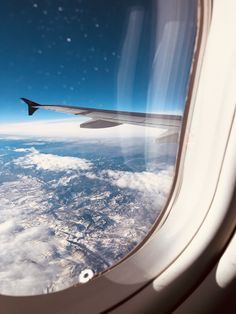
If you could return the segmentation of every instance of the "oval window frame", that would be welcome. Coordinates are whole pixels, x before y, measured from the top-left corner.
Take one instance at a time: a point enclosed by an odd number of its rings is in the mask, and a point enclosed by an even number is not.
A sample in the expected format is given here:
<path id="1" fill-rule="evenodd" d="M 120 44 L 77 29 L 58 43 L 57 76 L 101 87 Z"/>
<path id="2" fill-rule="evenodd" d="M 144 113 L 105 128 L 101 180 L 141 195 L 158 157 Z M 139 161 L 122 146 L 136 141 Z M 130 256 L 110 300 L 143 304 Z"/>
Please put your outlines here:
<path id="1" fill-rule="evenodd" d="M 83 285 L 77 285 L 62 291 L 45 295 L 22 297 L 0 296 L 0 300 L 3 309 L 3 313 L 19 313 L 20 308 L 25 313 L 50 313 L 54 312 L 59 313 L 77 313 L 78 310 L 84 313 L 95 313 L 105 311 L 141 290 L 160 274 L 175 260 L 179 253 L 175 250 L 174 257 L 169 254 L 168 258 L 163 258 L 163 263 L 156 265 L 156 260 L 153 259 L 152 253 L 155 248 L 156 251 L 156 242 L 159 237 L 159 232 L 165 224 L 169 217 L 170 212 L 175 210 L 174 206 L 180 192 L 182 180 L 182 174 L 186 150 L 186 143 L 193 113 L 195 100 L 202 64 L 211 18 L 212 8 L 212 0 L 199 0 L 199 22 L 191 73 L 189 85 L 189 89 L 180 141 L 180 148 L 178 155 L 175 177 L 169 198 L 164 210 L 153 227 L 150 233 L 140 245 L 120 262 L 102 274 L 94 277 L 94 279 Z M 144 259 L 149 251 L 150 258 Z M 150 265 L 155 263 L 155 271 Z"/>

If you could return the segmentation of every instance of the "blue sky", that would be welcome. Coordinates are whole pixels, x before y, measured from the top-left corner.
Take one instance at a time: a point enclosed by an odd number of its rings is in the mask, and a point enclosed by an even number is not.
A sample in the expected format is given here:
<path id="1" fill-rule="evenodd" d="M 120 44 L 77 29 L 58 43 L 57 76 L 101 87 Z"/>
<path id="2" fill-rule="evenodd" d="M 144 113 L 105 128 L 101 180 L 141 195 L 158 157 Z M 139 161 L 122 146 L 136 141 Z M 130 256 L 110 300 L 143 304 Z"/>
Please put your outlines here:
<path id="1" fill-rule="evenodd" d="M 64 104 L 107 109 L 114 109 L 145 112 L 179 112 L 183 111 L 193 50 L 196 27 L 195 15 L 196 11 L 196 0 L 170 0 L 162 1 L 132 0 L 123 1 L 119 0 L 57 0 L 43 0 L 39 1 L 23 0 L 8 0 L 0 3 L 0 74 L 1 87 L 0 110 L 0 123 L 28 121 L 26 106 L 21 103 L 19 98 L 24 97 L 46 104 Z M 59 118 L 64 119 L 64 115 L 51 112 L 38 112 L 30 121 Z M 184 6 L 180 22 L 176 18 L 176 6 Z"/>

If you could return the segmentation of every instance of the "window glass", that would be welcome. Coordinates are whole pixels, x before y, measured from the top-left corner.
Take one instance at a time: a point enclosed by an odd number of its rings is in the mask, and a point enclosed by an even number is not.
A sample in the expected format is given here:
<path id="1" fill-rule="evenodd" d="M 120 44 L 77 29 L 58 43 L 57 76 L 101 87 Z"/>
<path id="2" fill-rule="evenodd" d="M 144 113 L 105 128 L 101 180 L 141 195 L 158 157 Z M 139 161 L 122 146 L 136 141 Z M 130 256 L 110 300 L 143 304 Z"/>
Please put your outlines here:
<path id="1" fill-rule="evenodd" d="M 117 263 L 135 248 L 147 235 L 167 201 L 174 175 L 178 141 L 187 94 L 197 26 L 197 0 L 41 0 L 10 0 L 0 2 L 0 66 L 1 86 L 0 121 L 0 293 L 10 295 L 30 295 L 54 292 L 78 283 L 83 283 Z M 61 113 L 53 110 L 57 107 L 43 107 L 29 117 L 26 103 L 20 102 L 20 97 L 25 97 L 40 104 L 52 104 L 84 107 L 80 115 L 70 115 L 67 107 L 60 107 Z M 91 121 L 95 121 L 96 128 L 92 128 Z"/>

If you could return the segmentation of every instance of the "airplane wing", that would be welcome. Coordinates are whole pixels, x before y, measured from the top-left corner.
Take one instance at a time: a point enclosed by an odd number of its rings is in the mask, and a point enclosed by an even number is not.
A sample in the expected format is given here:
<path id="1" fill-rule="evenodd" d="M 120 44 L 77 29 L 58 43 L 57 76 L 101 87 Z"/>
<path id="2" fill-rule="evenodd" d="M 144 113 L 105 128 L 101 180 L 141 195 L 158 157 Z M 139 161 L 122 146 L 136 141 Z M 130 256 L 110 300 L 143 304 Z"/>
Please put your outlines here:
<path id="1" fill-rule="evenodd" d="M 54 105 L 42 105 L 24 98 L 20 98 L 28 105 L 28 114 L 33 115 L 36 110 L 41 109 L 50 110 L 69 114 L 80 115 L 90 118 L 90 120 L 80 124 L 80 128 L 90 128 L 95 129 L 112 127 L 117 126 L 123 124 L 130 124 L 142 126 L 164 128 L 170 130 L 172 134 L 179 131 L 181 124 L 182 118 L 180 115 L 160 114 L 148 113 L 132 112 L 109 110 L 98 109 L 92 108 L 87 108 L 74 106 Z"/>

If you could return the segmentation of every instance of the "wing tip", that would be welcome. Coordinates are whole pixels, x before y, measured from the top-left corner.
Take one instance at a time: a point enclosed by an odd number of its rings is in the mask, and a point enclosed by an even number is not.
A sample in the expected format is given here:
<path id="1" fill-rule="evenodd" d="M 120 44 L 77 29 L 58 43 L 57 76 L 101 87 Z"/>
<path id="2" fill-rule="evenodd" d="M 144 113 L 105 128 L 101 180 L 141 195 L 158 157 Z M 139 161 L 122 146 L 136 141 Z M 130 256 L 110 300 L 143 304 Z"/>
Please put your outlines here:
<path id="1" fill-rule="evenodd" d="M 28 115 L 30 116 L 34 114 L 34 112 L 38 110 L 39 108 L 37 107 L 41 106 L 39 104 L 27 99 L 23 97 L 19 98 L 25 103 L 27 104 L 28 108 Z"/>

